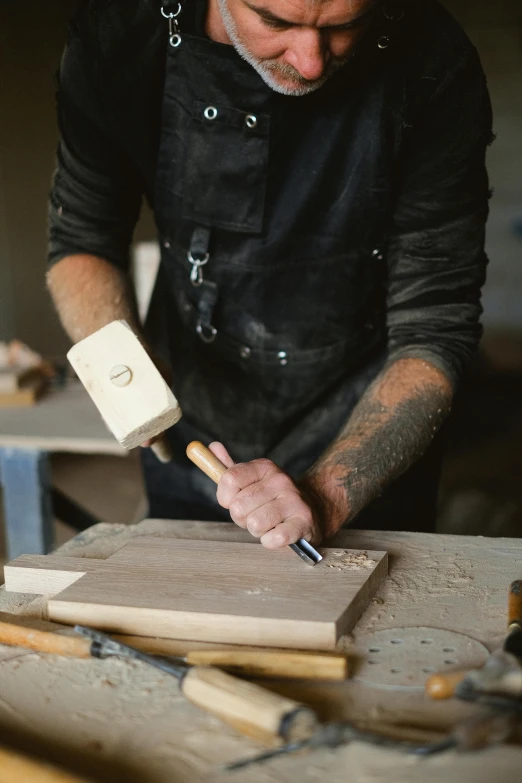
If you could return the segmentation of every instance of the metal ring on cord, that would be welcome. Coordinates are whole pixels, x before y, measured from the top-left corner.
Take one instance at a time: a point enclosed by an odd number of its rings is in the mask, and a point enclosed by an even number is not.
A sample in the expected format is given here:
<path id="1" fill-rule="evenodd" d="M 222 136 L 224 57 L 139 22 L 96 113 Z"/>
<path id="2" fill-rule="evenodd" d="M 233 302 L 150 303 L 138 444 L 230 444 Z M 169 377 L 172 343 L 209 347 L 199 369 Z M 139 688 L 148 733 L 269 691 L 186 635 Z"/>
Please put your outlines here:
<path id="1" fill-rule="evenodd" d="M 217 330 L 213 325 L 204 326 L 199 319 L 196 326 L 196 331 L 199 336 L 203 342 L 208 343 L 212 343 L 215 339 L 217 335 Z"/>
<path id="2" fill-rule="evenodd" d="M 164 8 L 162 5 L 161 10 L 161 14 L 167 19 L 175 19 L 180 14 L 182 9 L 181 5 L 182 4 L 178 2 L 178 4 L 177 8 L 175 12 L 172 12 L 166 13 Z"/>
<path id="3" fill-rule="evenodd" d="M 188 260 L 192 266 L 192 269 L 190 275 L 190 280 L 192 284 L 196 287 L 202 286 L 203 281 L 203 275 L 201 269 L 209 260 L 209 253 L 207 253 L 200 259 L 194 258 L 190 250 L 187 255 Z"/>
<path id="4" fill-rule="evenodd" d="M 384 16 L 390 21 L 400 22 L 405 16 L 405 8 L 400 6 L 395 9 L 386 4 L 383 9 Z"/>

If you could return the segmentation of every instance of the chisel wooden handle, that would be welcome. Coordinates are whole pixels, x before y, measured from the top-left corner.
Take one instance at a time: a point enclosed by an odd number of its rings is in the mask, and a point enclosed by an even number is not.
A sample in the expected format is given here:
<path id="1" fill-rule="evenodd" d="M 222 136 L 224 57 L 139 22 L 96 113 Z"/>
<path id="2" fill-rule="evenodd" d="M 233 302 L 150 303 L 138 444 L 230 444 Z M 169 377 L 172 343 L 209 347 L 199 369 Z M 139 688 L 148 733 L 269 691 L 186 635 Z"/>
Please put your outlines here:
<path id="1" fill-rule="evenodd" d="M 26 758 L 16 753 L 2 749 L 0 749 L 0 783 L 13 783 L 16 781 L 20 783 L 87 783 L 86 779 L 69 774 L 45 763 Z"/>
<path id="2" fill-rule="evenodd" d="M 457 686 L 462 682 L 469 672 L 467 671 L 462 671 L 445 674 L 434 674 L 427 679 L 425 686 L 425 692 L 431 699 L 440 700 L 448 699 L 454 696 Z"/>
<path id="3" fill-rule="evenodd" d="M 71 637 L 43 631 L 36 630 L 26 627 L 0 621 L 0 643 L 34 650 L 39 652 L 50 653 L 68 657 L 86 658 L 90 657 L 91 642 L 87 639 Z"/>
<path id="4" fill-rule="evenodd" d="M 307 739 L 313 734 L 317 726 L 316 714 L 310 708 L 266 690 L 252 683 L 240 680 L 218 669 L 203 666 L 190 669 L 183 679 L 181 685 L 182 692 L 192 703 L 217 717 L 243 734 L 270 745 L 275 743 L 292 742 Z"/>
<path id="5" fill-rule="evenodd" d="M 206 447 L 201 443 L 197 441 L 193 441 L 187 447 L 186 452 L 189 459 L 217 484 L 227 469 L 219 459 Z"/>
<path id="6" fill-rule="evenodd" d="M 349 665 L 346 656 L 299 653 L 280 651 L 247 651 L 225 650 L 190 651 L 186 656 L 187 663 L 200 666 L 214 666 L 238 674 L 256 677 L 276 677 L 302 679 L 313 679 L 327 681 L 338 681 L 345 680 L 349 674 Z"/>
<path id="7" fill-rule="evenodd" d="M 511 631 L 522 630 L 522 580 L 517 580 L 512 582 L 509 589 L 508 604 L 508 629 Z"/>

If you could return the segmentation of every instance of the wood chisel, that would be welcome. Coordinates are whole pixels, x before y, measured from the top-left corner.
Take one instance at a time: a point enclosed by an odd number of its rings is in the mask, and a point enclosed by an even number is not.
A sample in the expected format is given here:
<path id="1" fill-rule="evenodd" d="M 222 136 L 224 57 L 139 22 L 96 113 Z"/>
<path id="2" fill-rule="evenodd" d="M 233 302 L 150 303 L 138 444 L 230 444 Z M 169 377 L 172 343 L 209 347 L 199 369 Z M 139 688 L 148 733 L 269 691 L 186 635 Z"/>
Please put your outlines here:
<path id="1" fill-rule="evenodd" d="M 346 656 L 294 652 L 290 651 L 261 651 L 247 650 L 243 651 L 211 650 L 190 651 L 179 659 L 190 665 L 213 666 L 237 674 L 250 677 L 283 678 L 329 681 L 341 681 L 346 680 L 349 674 L 349 663 Z"/>
<path id="2" fill-rule="evenodd" d="M 87 779 L 67 772 L 43 761 L 26 757 L 16 752 L 1 747 L 0 752 L 0 783 L 90 783 Z"/>
<path id="3" fill-rule="evenodd" d="M 49 653 L 78 658 L 103 658 L 114 656 L 139 660 L 176 677 L 182 692 L 189 701 L 214 715 L 243 734 L 266 744 L 270 745 L 303 740 L 311 736 L 316 729 L 317 719 L 313 710 L 299 703 L 266 690 L 255 684 L 241 680 L 210 665 L 192 665 L 182 658 L 167 658 L 150 655 L 90 628 L 75 626 L 76 638 L 1 622 L 0 627 L 0 642 Z"/>
<path id="4" fill-rule="evenodd" d="M 180 644 L 166 639 L 113 635 L 113 640 L 147 653 L 194 666 L 212 666 L 247 677 L 256 677 L 340 681 L 346 680 L 350 673 L 350 661 L 346 655 L 263 649 L 207 649 L 193 650 L 180 655 Z M 91 658 L 91 642 L 85 638 L 65 635 L 55 631 L 42 631 L 12 622 L 9 613 L 0 613 L 0 643 L 67 657 Z M 61 626 L 56 625 L 57 631 L 62 630 Z M 173 645 L 177 652 L 170 650 Z"/>
<path id="5" fill-rule="evenodd" d="M 522 697 L 522 580 L 516 580 L 510 584 L 508 596 L 508 635 L 505 640 L 502 649 L 492 653 L 483 668 L 475 671 L 462 671 L 445 674 L 441 673 L 435 674 L 428 678 L 425 688 L 426 694 L 434 699 L 439 700 L 447 699 L 459 694 L 463 695 L 467 689 L 478 690 L 482 692 L 492 692 L 517 697 Z"/>
<path id="6" fill-rule="evenodd" d="M 206 447 L 200 441 L 193 441 L 188 446 L 186 452 L 190 460 L 195 464 L 210 478 L 217 484 L 227 469 L 219 459 Z M 308 542 L 303 537 L 289 547 L 305 561 L 309 565 L 314 566 L 323 559 L 321 554 Z"/>
<path id="7" fill-rule="evenodd" d="M 255 684 L 238 679 L 216 668 L 209 666 L 192 666 L 180 660 L 170 660 L 149 655 L 127 645 L 117 642 L 110 637 L 93 629 L 75 625 L 74 631 L 90 641 L 90 653 L 93 657 L 104 658 L 112 656 L 123 657 L 141 661 L 175 677 L 179 683 L 180 690 L 190 702 L 212 714 L 246 736 L 270 745 L 304 740 L 312 736 L 318 725 L 317 717 L 312 709 L 290 699 L 278 695 L 264 689 Z"/>

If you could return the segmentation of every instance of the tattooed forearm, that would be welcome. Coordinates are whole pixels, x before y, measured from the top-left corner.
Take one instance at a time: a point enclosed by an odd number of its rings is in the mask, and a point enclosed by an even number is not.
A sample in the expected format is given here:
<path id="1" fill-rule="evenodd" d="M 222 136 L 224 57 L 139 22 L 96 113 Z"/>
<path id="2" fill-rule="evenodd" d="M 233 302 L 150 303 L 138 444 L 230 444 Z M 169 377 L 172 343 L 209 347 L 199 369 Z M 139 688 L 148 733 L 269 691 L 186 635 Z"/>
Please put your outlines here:
<path id="1" fill-rule="evenodd" d="M 452 398 L 452 387 L 445 375 L 431 365 L 419 359 L 404 359 L 384 369 L 360 400 L 347 424 L 336 440 L 311 470 L 307 478 L 311 488 L 321 497 L 329 522 L 327 536 L 344 522 L 350 520 L 423 454 L 450 411 Z"/>

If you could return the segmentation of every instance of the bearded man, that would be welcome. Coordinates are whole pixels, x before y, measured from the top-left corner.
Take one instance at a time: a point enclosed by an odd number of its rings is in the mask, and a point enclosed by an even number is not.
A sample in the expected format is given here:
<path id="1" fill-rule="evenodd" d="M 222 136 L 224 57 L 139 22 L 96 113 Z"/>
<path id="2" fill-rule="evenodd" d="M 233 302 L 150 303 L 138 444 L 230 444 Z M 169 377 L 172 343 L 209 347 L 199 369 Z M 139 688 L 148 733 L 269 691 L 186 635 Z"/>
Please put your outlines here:
<path id="1" fill-rule="evenodd" d="M 50 206 L 49 287 L 66 330 L 75 342 L 115 319 L 127 319 L 153 355 L 167 360 L 184 417 L 168 434 L 175 460 L 164 466 L 145 448 L 143 458 L 151 517 L 221 519 L 230 517 L 272 549 L 304 538 L 315 544 L 354 519 L 365 529 L 432 530 L 442 446 L 436 434 L 450 411 L 457 384 L 480 339 L 480 290 L 485 276 L 484 229 L 488 208 L 488 182 L 483 159 L 491 136 L 491 108 L 478 54 L 457 24 L 436 0 L 180 0 L 88 0 L 75 18 L 60 70 L 58 104 L 61 138 Z M 143 197 L 153 209 L 163 258 L 147 324 L 141 332 L 128 279 L 129 248 Z M 228 468 L 217 489 L 184 456 L 185 445 L 194 438 L 208 442 Z"/>

